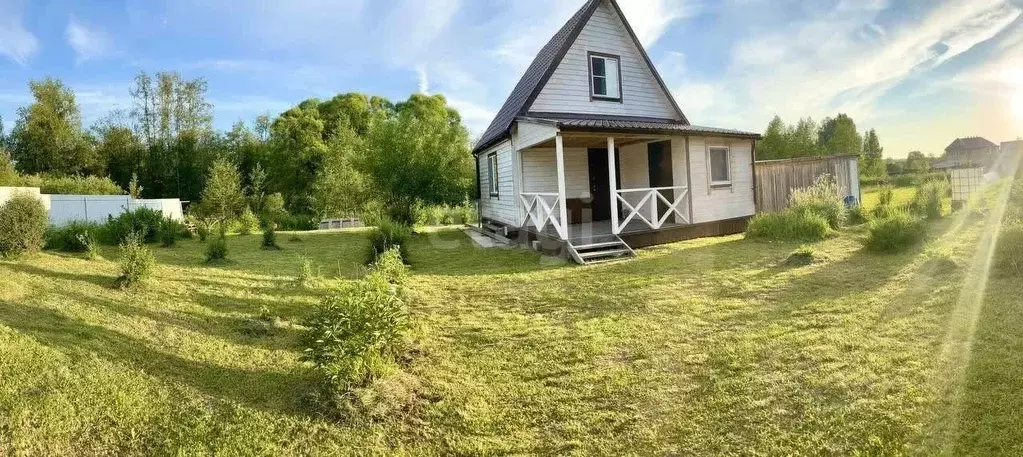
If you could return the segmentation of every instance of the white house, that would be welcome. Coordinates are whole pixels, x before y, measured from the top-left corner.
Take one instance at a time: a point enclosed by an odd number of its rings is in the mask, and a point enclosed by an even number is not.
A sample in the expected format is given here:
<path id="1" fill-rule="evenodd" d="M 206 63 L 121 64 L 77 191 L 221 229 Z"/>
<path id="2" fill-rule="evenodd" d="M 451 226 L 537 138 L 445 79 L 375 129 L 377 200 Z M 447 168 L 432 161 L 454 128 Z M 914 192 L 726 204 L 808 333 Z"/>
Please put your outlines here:
<path id="1" fill-rule="evenodd" d="M 480 186 L 479 205 L 485 228 L 506 233 L 518 233 L 520 240 L 546 239 L 562 242 L 573 259 L 581 263 L 623 255 L 634 255 L 632 248 L 690 238 L 742 232 L 755 210 L 754 154 L 758 133 L 692 125 L 673 98 L 615 0 L 588 0 L 536 57 L 474 149 Z"/>

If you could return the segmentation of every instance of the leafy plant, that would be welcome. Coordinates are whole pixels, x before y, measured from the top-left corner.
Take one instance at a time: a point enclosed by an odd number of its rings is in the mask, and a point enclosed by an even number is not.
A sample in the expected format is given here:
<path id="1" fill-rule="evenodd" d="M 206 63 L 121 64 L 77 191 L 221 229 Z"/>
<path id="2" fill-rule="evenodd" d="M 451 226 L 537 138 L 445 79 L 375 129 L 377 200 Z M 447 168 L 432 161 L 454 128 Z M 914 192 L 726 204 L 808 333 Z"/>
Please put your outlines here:
<path id="1" fill-rule="evenodd" d="M 186 238 L 191 236 L 191 234 L 184 225 L 183 223 L 166 217 L 161 224 L 159 236 L 162 247 L 170 247 L 174 246 L 179 238 Z"/>
<path id="2" fill-rule="evenodd" d="M 145 283 L 150 278 L 155 266 L 155 259 L 152 253 L 145 245 L 142 238 L 139 234 L 129 234 L 120 245 L 120 257 L 119 261 L 121 272 L 115 283 L 117 287 L 123 289 L 135 287 Z"/>
<path id="3" fill-rule="evenodd" d="M 95 244 L 95 240 L 101 231 L 101 226 L 95 223 L 84 221 L 72 221 L 61 227 L 51 227 L 47 230 L 46 239 L 46 249 L 55 250 L 63 252 L 76 253 L 86 252 L 90 249 L 90 244 Z"/>
<path id="4" fill-rule="evenodd" d="M 237 219 L 237 233 L 241 235 L 249 235 L 259 229 L 260 222 L 253 211 L 247 207 L 246 208 Z"/>
<path id="5" fill-rule="evenodd" d="M 903 251 L 920 243 L 926 237 L 926 225 L 924 220 L 906 211 L 894 211 L 886 216 L 872 220 L 868 225 L 868 235 L 864 242 L 867 249 L 872 251 L 894 253 Z"/>
<path id="6" fill-rule="evenodd" d="M 948 182 L 944 180 L 932 180 L 921 185 L 918 189 L 909 207 L 917 214 L 932 220 L 941 218 L 943 214 L 943 200 L 950 191 L 950 186 Z"/>
<path id="7" fill-rule="evenodd" d="M 387 251 L 394 247 L 398 247 L 402 258 L 407 260 L 408 256 L 407 246 L 412 237 L 413 233 L 411 227 L 393 221 L 386 217 L 382 217 L 378 222 L 377 228 L 370 233 L 370 251 L 368 256 L 367 263 L 371 263 L 376 261 L 378 255 Z"/>
<path id="8" fill-rule="evenodd" d="M 838 229 L 844 221 L 846 216 L 846 209 L 843 201 L 839 194 L 838 184 L 833 176 L 829 174 L 822 174 L 817 178 L 812 186 L 793 190 L 790 200 L 790 207 L 797 212 L 809 212 L 818 214 L 824 217 L 832 229 Z"/>
<path id="9" fill-rule="evenodd" d="M 228 249 L 226 238 L 222 233 L 209 240 L 205 249 L 205 263 L 214 263 L 223 261 L 227 259 Z"/>
<path id="10" fill-rule="evenodd" d="M 790 254 L 785 262 L 786 265 L 796 267 L 807 266 L 813 264 L 817 255 L 812 248 L 808 246 L 801 246 L 800 248 Z"/>
<path id="11" fill-rule="evenodd" d="M 279 250 L 281 249 L 276 240 L 276 233 L 275 229 L 271 226 L 267 226 L 263 229 L 262 238 L 261 249 L 266 250 Z"/>
<path id="12" fill-rule="evenodd" d="M 132 234 L 138 234 L 143 243 L 155 243 L 159 238 L 164 219 L 162 212 L 144 207 L 139 207 L 132 211 L 123 213 L 115 217 L 110 216 L 103 231 L 105 243 L 113 245 L 122 243 Z"/>
<path id="13" fill-rule="evenodd" d="M 790 208 L 780 212 L 766 213 L 755 216 L 746 229 L 746 238 L 755 239 L 781 241 L 816 241 L 823 240 L 831 231 L 830 225 L 825 216 L 812 211 L 802 211 Z"/>
<path id="14" fill-rule="evenodd" d="M 25 193 L 17 192 L 4 204 L 0 208 L 0 255 L 7 257 L 16 257 L 26 253 L 32 253 L 40 250 L 44 246 L 48 220 L 48 212 L 42 202 L 36 197 Z"/>

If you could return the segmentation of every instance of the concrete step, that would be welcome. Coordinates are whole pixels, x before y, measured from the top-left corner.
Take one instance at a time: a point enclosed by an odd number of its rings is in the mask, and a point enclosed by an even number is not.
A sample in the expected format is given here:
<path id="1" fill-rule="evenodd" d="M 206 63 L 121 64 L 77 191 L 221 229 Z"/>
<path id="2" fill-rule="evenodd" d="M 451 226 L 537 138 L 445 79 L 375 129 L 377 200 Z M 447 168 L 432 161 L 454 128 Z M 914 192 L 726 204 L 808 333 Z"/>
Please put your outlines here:
<path id="1" fill-rule="evenodd" d="M 579 257 L 585 260 L 596 258 L 607 257 L 616 257 L 630 254 L 630 251 L 627 249 L 613 249 L 609 250 L 604 250 L 584 252 L 578 253 Z"/>

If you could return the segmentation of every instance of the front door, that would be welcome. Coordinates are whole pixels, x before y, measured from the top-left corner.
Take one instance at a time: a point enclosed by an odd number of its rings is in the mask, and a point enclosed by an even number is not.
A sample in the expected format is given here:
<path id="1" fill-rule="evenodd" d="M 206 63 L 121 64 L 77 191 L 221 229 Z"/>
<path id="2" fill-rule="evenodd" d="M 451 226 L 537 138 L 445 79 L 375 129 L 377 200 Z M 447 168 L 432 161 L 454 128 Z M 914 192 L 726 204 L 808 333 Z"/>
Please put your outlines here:
<path id="1" fill-rule="evenodd" d="M 651 188 L 666 187 L 673 187 L 673 179 L 670 141 L 648 143 L 648 160 L 649 180 Z M 669 206 L 661 200 L 657 198 L 659 217 L 663 216 L 668 210 Z M 669 201 L 674 201 L 674 192 L 670 190 L 665 190 L 660 193 Z"/>
<path id="2" fill-rule="evenodd" d="M 609 171 L 608 154 L 606 148 L 590 148 L 588 152 L 589 184 L 591 199 L 590 207 L 592 216 L 592 221 L 601 221 L 610 220 L 611 216 L 611 204 Z M 616 163 L 618 162 L 617 155 L 618 151 L 616 149 Z"/>

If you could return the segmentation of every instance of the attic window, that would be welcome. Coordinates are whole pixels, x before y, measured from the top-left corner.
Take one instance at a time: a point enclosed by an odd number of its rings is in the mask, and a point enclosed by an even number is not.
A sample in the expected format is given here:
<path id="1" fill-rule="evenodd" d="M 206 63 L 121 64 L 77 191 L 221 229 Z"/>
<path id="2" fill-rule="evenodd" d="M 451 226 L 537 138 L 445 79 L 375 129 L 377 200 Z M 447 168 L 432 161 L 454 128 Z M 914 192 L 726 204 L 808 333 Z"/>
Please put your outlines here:
<path id="1" fill-rule="evenodd" d="M 621 76 L 620 59 L 618 56 L 603 54 L 589 53 L 590 70 L 591 99 L 600 100 L 621 101 Z"/>

